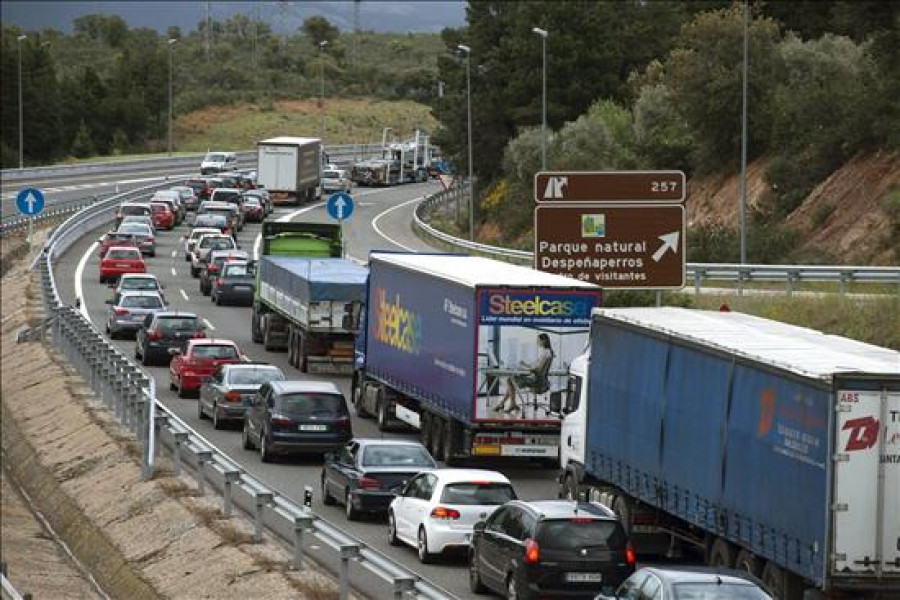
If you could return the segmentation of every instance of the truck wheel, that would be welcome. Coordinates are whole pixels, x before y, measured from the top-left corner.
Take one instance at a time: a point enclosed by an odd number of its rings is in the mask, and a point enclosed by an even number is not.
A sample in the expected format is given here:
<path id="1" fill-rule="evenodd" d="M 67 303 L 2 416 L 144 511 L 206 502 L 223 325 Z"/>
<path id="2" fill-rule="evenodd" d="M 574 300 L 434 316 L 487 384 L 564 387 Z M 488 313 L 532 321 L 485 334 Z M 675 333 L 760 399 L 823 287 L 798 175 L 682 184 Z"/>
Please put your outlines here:
<path id="1" fill-rule="evenodd" d="M 430 453 L 431 443 L 431 429 L 430 416 L 426 413 L 422 413 L 420 416 L 420 442 Z"/>
<path id="2" fill-rule="evenodd" d="M 261 320 L 263 343 L 264 349 L 267 351 L 275 351 L 274 345 L 270 342 L 270 334 L 269 319 L 265 317 Z"/>
<path id="3" fill-rule="evenodd" d="M 751 552 L 745 549 L 741 549 L 738 553 L 735 563 L 735 568 L 746 572 L 758 578 L 761 576 L 761 569 L 760 560 Z"/>
<path id="4" fill-rule="evenodd" d="M 391 429 L 390 424 L 390 419 L 388 409 L 388 401 L 385 396 L 383 387 L 379 387 L 378 398 L 376 406 L 377 424 L 379 431 L 388 431 Z"/>
<path id="5" fill-rule="evenodd" d="M 612 503 L 612 510 L 621 523 L 627 535 L 631 536 L 631 508 L 626 498 L 622 496 L 617 496 Z"/>
<path id="6" fill-rule="evenodd" d="M 260 329 L 259 316 L 255 306 L 254 305 L 253 312 L 251 318 L 251 338 L 254 343 L 262 343 L 263 340 Z"/>
<path id="7" fill-rule="evenodd" d="M 784 574 L 780 567 L 768 560 L 763 569 L 761 579 L 765 585 L 772 594 L 774 598 L 785 599 L 785 589 Z"/>
<path id="8" fill-rule="evenodd" d="M 710 566 L 717 567 L 732 568 L 735 563 L 735 551 L 733 546 L 728 542 L 721 538 L 716 538 L 711 547 L 707 561 Z"/>
<path id="9" fill-rule="evenodd" d="M 305 340 L 302 332 L 297 332 L 297 348 L 296 352 L 297 356 L 297 368 L 303 373 L 308 373 L 308 363 L 305 351 Z"/>
<path id="10" fill-rule="evenodd" d="M 293 326 L 288 326 L 288 364 L 296 368 L 297 364 L 296 360 L 295 343 L 295 332 Z"/>
<path id="11" fill-rule="evenodd" d="M 365 388 L 365 384 L 361 385 L 357 385 L 354 389 L 353 402 L 357 416 L 364 418 L 372 417 L 365 408 L 364 398 Z"/>

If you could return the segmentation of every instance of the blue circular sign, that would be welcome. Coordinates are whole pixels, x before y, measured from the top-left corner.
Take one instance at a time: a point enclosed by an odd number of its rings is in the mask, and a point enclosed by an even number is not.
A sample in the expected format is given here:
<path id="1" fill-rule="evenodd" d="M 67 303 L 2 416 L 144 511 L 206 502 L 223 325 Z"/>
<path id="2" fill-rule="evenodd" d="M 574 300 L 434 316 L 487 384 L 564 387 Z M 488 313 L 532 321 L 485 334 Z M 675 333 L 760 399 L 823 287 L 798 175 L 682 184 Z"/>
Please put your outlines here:
<path id="1" fill-rule="evenodd" d="M 326 208 L 329 215 L 334 219 L 341 221 L 349 218 L 353 212 L 354 208 L 354 203 L 351 196 L 343 192 L 340 192 L 330 195 L 326 203 Z"/>
<path id="2" fill-rule="evenodd" d="M 38 188 L 25 188 L 18 193 L 16 199 L 16 205 L 20 213 L 31 216 L 39 214 L 44 209 L 45 201 L 43 193 Z"/>

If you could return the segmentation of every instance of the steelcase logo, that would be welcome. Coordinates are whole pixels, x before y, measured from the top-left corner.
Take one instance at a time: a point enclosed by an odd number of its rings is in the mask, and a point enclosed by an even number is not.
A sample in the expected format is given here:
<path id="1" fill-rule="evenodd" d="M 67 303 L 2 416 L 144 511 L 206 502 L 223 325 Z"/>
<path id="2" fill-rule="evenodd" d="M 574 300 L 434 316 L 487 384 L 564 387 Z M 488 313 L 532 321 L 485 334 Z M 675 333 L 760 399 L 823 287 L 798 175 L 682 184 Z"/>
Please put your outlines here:
<path id="1" fill-rule="evenodd" d="M 421 319 L 416 313 L 402 306 L 399 293 L 395 295 L 393 301 L 388 300 L 387 291 L 380 287 L 375 290 L 377 314 L 374 330 L 374 338 L 380 342 L 397 349 L 412 354 L 418 354 L 422 335 L 421 328 Z"/>

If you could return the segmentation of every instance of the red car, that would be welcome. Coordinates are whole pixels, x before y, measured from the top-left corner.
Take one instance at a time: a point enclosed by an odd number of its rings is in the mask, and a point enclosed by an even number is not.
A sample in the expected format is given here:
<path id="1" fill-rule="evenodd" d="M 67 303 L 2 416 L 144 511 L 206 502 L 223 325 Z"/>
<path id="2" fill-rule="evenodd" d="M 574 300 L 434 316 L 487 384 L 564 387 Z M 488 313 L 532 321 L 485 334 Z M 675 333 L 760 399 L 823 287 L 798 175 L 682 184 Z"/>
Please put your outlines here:
<path id="1" fill-rule="evenodd" d="M 183 349 L 174 348 L 169 351 L 173 358 L 169 366 L 170 376 L 170 389 L 177 391 L 180 398 L 185 398 L 188 391 L 199 391 L 203 378 L 211 376 L 219 365 L 227 363 L 237 363 L 246 361 L 237 344 L 230 340 L 216 339 L 189 339 Z"/>
<path id="2" fill-rule="evenodd" d="M 259 198 L 252 196 L 246 196 L 242 205 L 242 210 L 244 214 L 245 222 L 262 222 L 264 215 L 264 210 Z"/>
<path id="3" fill-rule="evenodd" d="M 100 262 L 100 270 L 99 279 L 100 283 L 104 283 L 110 279 L 114 280 L 123 274 L 132 273 L 146 273 L 146 264 L 143 259 L 141 250 L 133 246 L 122 246 L 114 245 L 109 248 Z"/>
<path id="4" fill-rule="evenodd" d="M 102 259 L 106 254 L 110 247 L 115 246 L 131 246 L 138 247 L 138 243 L 134 235 L 126 233 L 116 232 L 106 232 L 98 241 L 99 245 L 98 252 L 98 258 Z"/>
<path id="5" fill-rule="evenodd" d="M 151 202 L 150 204 L 154 226 L 159 229 L 165 229 L 170 230 L 174 228 L 175 224 L 175 216 L 167 203 L 157 202 Z"/>

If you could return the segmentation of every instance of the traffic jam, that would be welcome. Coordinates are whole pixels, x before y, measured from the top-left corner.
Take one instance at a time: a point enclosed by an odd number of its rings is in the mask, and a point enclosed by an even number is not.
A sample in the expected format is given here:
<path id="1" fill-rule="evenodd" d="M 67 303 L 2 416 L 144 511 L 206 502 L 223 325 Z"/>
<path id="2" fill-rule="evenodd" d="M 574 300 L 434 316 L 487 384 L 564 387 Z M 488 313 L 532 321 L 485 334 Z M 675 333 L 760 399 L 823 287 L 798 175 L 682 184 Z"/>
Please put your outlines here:
<path id="1" fill-rule="evenodd" d="M 381 430 L 408 428 L 413 405 L 397 392 L 389 404 L 385 388 L 377 385 L 373 373 L 359 367 L 359 338 L 366 334 L 366 289 L 376 283 L 375 269 L 393 268 L 391 256 L 370 265 L 372 271 L 341 258 L 340 238 L 322 224 L 285 224 L 268 218 L 275 208 L 269 192 L 256 181 L 256 172 L 233 170 L 191 177 L 143 202 L 125 202 L 118 208 L 113 229 L 98 238 L 99 283 L 110 286 L 104 329 L 110 338 L 134 339 L 133 357 L 144 366 L 167 367 L 169 388 L 181 399 L 196 400 L 197 416 L 216 430 L 230 429 L 241 436 L 241 447 L 266 463 L 297 454 L 323 457 L 319 494 L 324 504 L 342 507 L 347 520 L 372 519 L 383 522 L 386 541 L 415 554 L 422 563 L 438 563 L 451 555 L 466 557 L 470 591 L 510 598 L 731 598 L 754 600 L 772 599 L 762 582 L 745 571 L 662 566 L 638 568 L 631 525 L 602 503 L 560 494 L 559 498 L 523 499 L 503 472 L 478 468 L 440 466 L 467 457 L 495 453 L 501 459 L 519 445 L 549 439 L 546 427 L 525 440 L 502 434 L 499 441 L 484 433 L 468 435 L 451 418 L 420 409 L 415 419 L 421 440 L 355 437 L 354 418 L 374 418 Z M 167 235 L 179 240 L 179 254 L 201 294 L 215 304 L 247 307 L 246 318 L 254 339 L 267 351 L 286 351 L 293 369 L 286 372 L 274 364 L 252 359 L 235 341 L 217 337 L 202 314 L 174 309 L 164 285 L 153 271 L 158 241 Z M 517 424 L 546 421 L 561 408 L 542 404 L 549 391 L 517 374 L 498 384 L 503 367 L 498 359 L 496 374 L 471 383 L 486 389 L 478 420 Z M 238 246 L 237 235 L 249 223 L 262 223 L 262 251 L 258 257 Z M 319 369 L 353 377 L 353 392 L 349 402 L 335 384 L 305 376 Z M 569 342 L 562 335 L 547 341 L 539 335 L 534 364 L 549 353 L 551 363 Z M 547 364 L 534 366 L 533 376 L 566 378 Z M 589 291 L 567 289 L 564 302 L 581 302 Z M 386 301 L 396 317 L 406 296 L 399 293 Z M 457 322 L 471 318 L 464 307 L 451 307 Z M 412 254 L 402 268 L 424 271 Z M 494 326 L 493 349 L 500 351 L 500 326 Z M 410 344 L 425 342 L 408 329 Z M 364 348 L 377 353 L 377 338 Z M 415 326 L 415 316 L 410 312 L 406 327 Z M 485 351 L 484 363 L 491 367 L 491 352 Z M 517 306 L 507 293 L 504 306 Z M 449 264 L 448 271 L 460 271 L 460 264 Z"/>

